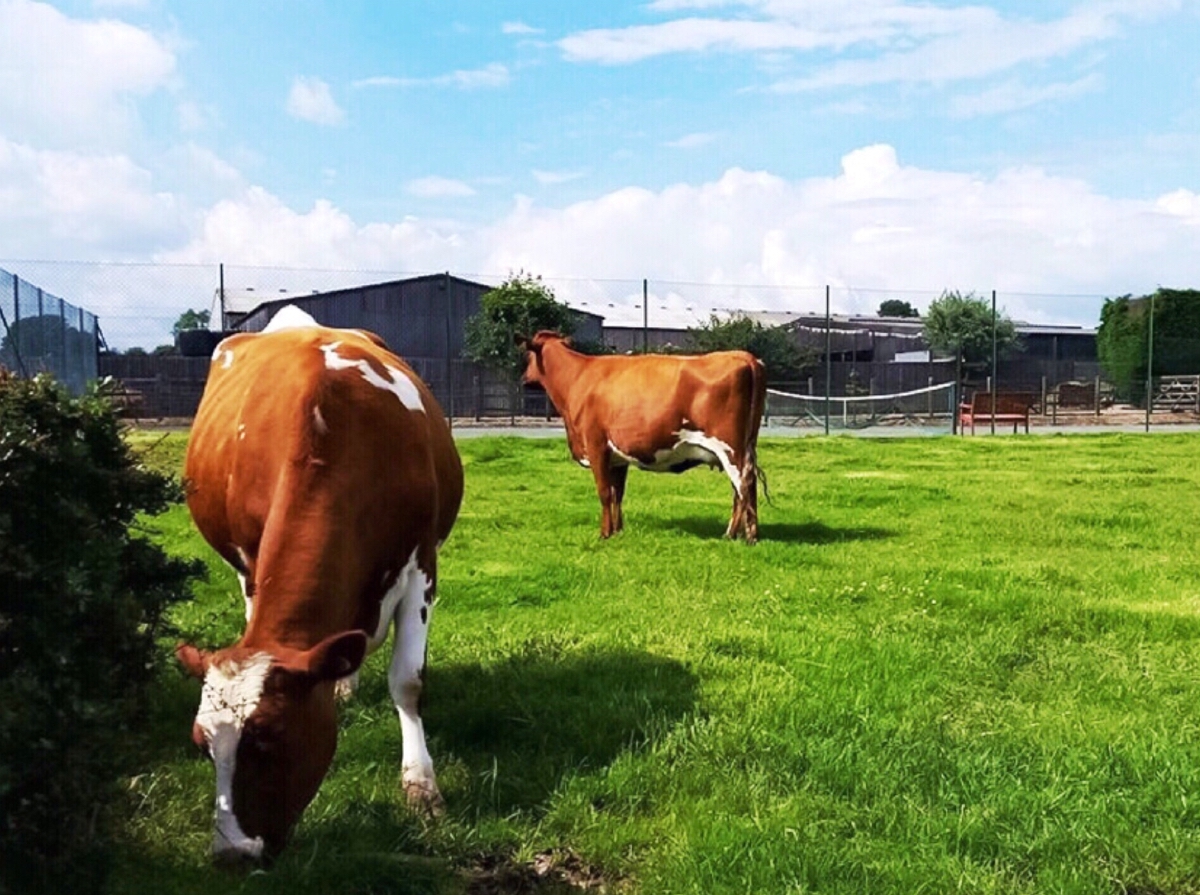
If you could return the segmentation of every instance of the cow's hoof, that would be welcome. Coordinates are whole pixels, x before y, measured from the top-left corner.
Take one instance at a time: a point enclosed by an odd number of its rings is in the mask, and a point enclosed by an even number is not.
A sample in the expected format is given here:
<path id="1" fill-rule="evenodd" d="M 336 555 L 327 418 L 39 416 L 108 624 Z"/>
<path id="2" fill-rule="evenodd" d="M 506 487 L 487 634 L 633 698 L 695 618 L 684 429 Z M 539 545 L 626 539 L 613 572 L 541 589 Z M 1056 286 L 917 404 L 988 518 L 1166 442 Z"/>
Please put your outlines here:
<path id="1" fill-rule="evenodd" d="M 403 786 L 407 802 L 411 809 L 429 818 L 438 818 L 444 815 L 446 809 L 445 802 L 436 785 L 433 781 L 419 780 L 404 781 Z"/>

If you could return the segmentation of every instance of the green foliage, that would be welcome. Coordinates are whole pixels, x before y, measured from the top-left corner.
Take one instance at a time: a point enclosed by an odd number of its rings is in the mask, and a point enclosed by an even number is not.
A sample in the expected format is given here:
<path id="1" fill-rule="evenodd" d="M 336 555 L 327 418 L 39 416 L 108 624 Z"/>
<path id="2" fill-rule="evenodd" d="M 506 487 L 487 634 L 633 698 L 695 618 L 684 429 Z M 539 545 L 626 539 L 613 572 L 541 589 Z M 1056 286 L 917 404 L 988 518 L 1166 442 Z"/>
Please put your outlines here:
<path id="1" fill-rule="evenodd" d="M 211 317 L 211 311 L 189 309 L 184 311 L 173 325 L 172 334 L 176 336 L 185 331 L 208 329 Z"/>
<path id="2" fill-rule="evenodd" d="M 918 311 L 908 302 L 904 300 L 894 299 L 888 299 L 881 302 L 877 311 L 877 315 L 885 317 L 916 318 L 920 316 Z"/>
<path id="3" fill-rule="evenodd" d="M 1128 295 L 1104 301 L 1097 335 L 1098 356 L 1107 377 L 1113 382 L 1120 398 L 1140 401 L 1144 393 L 1149 357 L 1149 312 L 1152 296 L 1134 297 Z M 1154 320 L 1154 376 L 1200 373 L 1200 290 L 1160 289 L 1153 294 Z"/>
<path id="4" fill-rule="evenodd" d="M 1119 398 L 1129 400 L 1144 394 L 1147 356 L 1147 320 L 1148 303 L 1126 296 L 1105 300 L 1097 333 L 1097 354 L 1106 377 L 1112 382 Z"/>
<path id="5" fill-rule="evenodd" d="M 957 357 L 969 364 L 977 364 L 989 361 L 991 357 L 993 334 L 993 314 L 989 301 L 972 293 L 963 294 L 956 291 L 947 291 L 932 302 L 924 319 L 923 333 L 926 340 L 935 352 Z M 1020 347 L 1014 323 L 998 310 L 995 323 L 997 351 L 1001 356 Z"/>
<path id="6" fill-rule="evenodd" d="M 24 317 L 17 320 L 8 320 L 9 326 L 0 340 L 0 367 L 29 374 L 54 368 L 56 359 L 74 356 L 94 350 L 93 336 L 72 326 L 59 313 Z"/>
<path id="7" fill-rule="evenodd" d="M 30 380 L 0 376 L 0 891 L 96 891 L 107 867 L 106 806 L 115 796 L 117 775 L 131 765 L 130 737 L 145 709 L 144 691 L 161 656 L 154 648 L 167 606 L 184 595 L 193 565 L 168 558 L 155 544 L 134 532 L 139 514 L 159 512 L 181 496 L 174 480 L 140 469 L 121 439 L 119 424 L 107 401 L 94 392 L 75 400 L 47 375 Z"/>
<path id="8" fill-rule="evenodd" d="M 774 382 L 793 381 L 803 378 L 818 359 L 816 352 L 802 350 L 791 333 L 781 327 L 767 327 L 745 315 L 739 315 L 727 318 L 712 315 L 707 325 L 687 330 L 687 349 L 700 353 L 724 350 L 745 350 L 753 354 L 763 362 L 769 380 Z"/>
<path id="9" fill-rule="evenodd" d="M 169 714 L 157 756 L 136 779 L 111 893 L 218 893 L 556 891 L 549 882 L 485 886 L 478 868 L 504 871 L 554 848 L 572 852 L 622 893 L 995 893 L 1194 893 L 1200 859 L 1200 700 L 1194 520 L 1200 513 L 1195 433 L 977 438 L 766 438 L 758 459 L 769 472 L 775 504 L 762 506 L 762 541 L 752 550 L 722 538 L 729 508 L 729 479 L 699 470 L 678 476 L 629 473 L 626 531 L 602 544 L 593 477 L 570 461 L 563 439 L 459 438 L 469 484 L 464 512 L 439 557 L 439 597 L 431 630 L 423 719 L 449 813 L 434 825 L 406 810 L 399 779 L 400 736 L 387 688 L 387 648 L 370 657 L 355 697 L 342 707 L 338 759 L 290 848 L 270 872 L 234 880 L 209 866 L 213 774 L 187 739 L 200 685 L 167 675 L 154 698 Z M 244 625 L 233 572 L 226 569 L 198 598 L 171 611 L 190 640 L 222 626 L 219 642 Z M 207 551 L 179 508 L 167 533 Z"/>
<path id="10" fill-rule="evenodd" d="M 493 369 L 519 375 L 524 366 L 524 354 L 513 341 L 516 335 L 529 336 L 545 328 L 568 336 L 576 330 L 577 314 L 557 300 L 551 288 L 543 283 L 540 277 L 522 271 L 512 275 L 503 283 L 481 296 L 481 311 L 466 321 L 464 353 L 469 359 Z"/>

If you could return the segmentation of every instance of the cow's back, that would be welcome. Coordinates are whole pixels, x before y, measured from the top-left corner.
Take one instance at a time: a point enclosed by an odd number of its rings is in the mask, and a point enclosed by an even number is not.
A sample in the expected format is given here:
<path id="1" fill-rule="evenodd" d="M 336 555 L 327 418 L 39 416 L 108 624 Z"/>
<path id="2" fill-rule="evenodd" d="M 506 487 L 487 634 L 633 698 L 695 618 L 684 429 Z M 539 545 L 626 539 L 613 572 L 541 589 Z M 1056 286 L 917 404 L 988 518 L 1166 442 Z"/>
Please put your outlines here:
<path id="1" fill-rule="evenodd" d="M 311 557 L 293 555 L 307 550 L 326 566 L 341 562 L 344 566 L 316 571 L 352 591 L 362 577 L 395 554 L 408 553 L 431 534 L 443 541 L 455 520 L 462 494 L 462 470 L 446 421 L 430 391 L 405 364 L 364 333 L 318 327 L 306 327 L 227 338 L 216 350 L 202 402 L 194 422 L 185 468 L 189 507 L 202 534 L 234 567 L 244 567 L 247 558 L 276 558 L 275 584 L 283 585 L 283 578 L 313 575 Z M 327 549 L 333 540 L 355 544 L 357 567 L 348 568 Z"/>

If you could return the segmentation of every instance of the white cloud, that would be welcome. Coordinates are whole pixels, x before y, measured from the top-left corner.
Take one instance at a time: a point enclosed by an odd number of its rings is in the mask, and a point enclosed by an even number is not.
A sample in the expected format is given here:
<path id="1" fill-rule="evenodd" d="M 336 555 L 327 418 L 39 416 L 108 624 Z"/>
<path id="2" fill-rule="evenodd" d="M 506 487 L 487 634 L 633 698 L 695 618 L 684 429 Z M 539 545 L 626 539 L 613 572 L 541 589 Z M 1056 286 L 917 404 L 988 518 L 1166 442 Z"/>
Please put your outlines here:
<path id="1" fill-rule="evenodd" d="M 0 137 L 0 232 L 5 233 L 4 250 L 11 257 L 69 257 L 75 259 L 95 259 L 99 257 L 144 256 L 160 241 L 186 238 L 187 215 L 176 197 L 154 189 L 152 174 L 121 154 L 86 154 L 67 151 L 41 150 Z"/>
<path id="2" fill-rule="evenodd" d="M 663 144 L 670 148 L 687 149 L 697 148 L 712 143 L 716 138 L 717 134 L 702 132 L 695 132 L 683 136 L 675 140 L 669 141 Z"/>
<path id="3" fill-rule="evenodd" d="M 501 29 L 502 33 L 508 35 L 531 35 L 543 33 L 543 29 L 533 27 L 521 21 L 509 21 L 502 24 Z"/>
<path id="4" fill-rule="evenodd" d="M 950 106 L 951 114 L 961 118 L 1018 111 L 1046 103 L 1073 99 L 1101 88 L 1103 84 L 1103 77 L 1094 73 L 1071 82 L 1056 83 L 1034 87 L 1015 81 L 1009 81 L 975 95 L 963 95 L 952 98 Z"/>
<path id="5" fill-rule="evenodd" d="M 708 183 L 680 183 L 655 191 L 630 186 L 565 206 L 542 205 L 520 196 L 509 211 L 487 226 L 430 218 L 362 223 L 327 200 L 297 211 L 261 187 L 243 187 L 220 159 L 194 147 L 186 151 L 224 190 L 224 197 L 197 212 L 155 186 L 152 175 L 121 156 L 41 152 L 0 140 L 0 232 L 12 234 L 4 249 L 9 255 L 85 258 L 138 255 L 166 262 L 287 267 L 335 271 L 453 271 L 501 278 L 508 270 L 530 269 L 562 284 L 562 298 L 576 297 L 586 279 L 703 285 L 674 286 L 680 300 L 703 306 L 819 310 L 825 284 L 834 286 L 836 309 L 872 312 L 883 294 L 901 289 L 917 305 L 948 288 L 998 290 L 1008 312 L 1028 319 L 1095 324 L 1099 301 L 1071 302 L 1062 294 L 1109 295 L 1149 292 L 1160 283 L 1200 286 L 1200 255 L 1193 249 L 1200 229 L 1200 195 L 1183 188 L 1145 199 L 1117 199 L 1098 193 L 1082 181 L 1052 176 L 1037 168 L 1013 167 L 989 176 L 905 166 L 889 144 L 866 146 L 845 154 L 837 173 L 798 180 L 734 168 Z M 625 298 L 618 285 L 595 287 L 618 300 Z"/>
<path id="6" fill-rule="evenodd" d="M 556 185 L 573 181 L 584 177 L 586 172 L 580 171 L 550 171 L 534 169 L 531 173 L 535 180 L 540 184 L 545 186 Z"/>
<path id="7" fill-rule="evenodd" d="M 446 198 L 467 197 L 475 194 L 475 190 L 464 181 L 437 176 L 429 176 L 412 180 L 405 184 L 405 191 L 410 194 L 422 198 Z"/>
<path id="8" fill-rule="evenodd" d="M 510 83 L 511 77 L 508 69 L 504 64 L 493 63 L 478 69 L 458 70 L 446 74 L 424 78 L 405 78 L 390 76 L 374 76 L 357 80 L 352 85 L 357 88 L 378 87 L 450 87 L 462 90 L 489 89 L 502 88 Z"/>
<path id="9" fill-rule="evenodd" d="M 345 114 L 334 99 L 328 84 L 321 79 L 298 76 L 293 80 L 286 102 L 286 111 L 294 118 L 325 126 L 340 126 L 345 120 Z"/>
<path id="10" fill-rule="evenodd" d="M 714 52 L 751 53 L 775 60 L 811 60 L 808 75 L 779 78 L 769 89 L 781 93 L 892 83 L 943 84 L 1004 74 L 1017 67 L 1062 58 L 1117 37 L 1129 23 L 1180 10 L 1183 0 L 1110 0 L 1080 4 L 1059 18 L 1021 19 L 1004 16 L 994 8 L 982 5 L 944 6 L 900 0 L 859 0 L 853 3 L 823 0 L 659 0 L 648 7 L 657 13 L 686 13 L 659 23 L 578 31 L 557 42 L 567 61 L 620 65 L 669 54 Z M 976 105 L 1026 102 L 1040 88 L 1030 87 L 1025 96 L 991 96 Z M 718 8 L 721 12 L 708 15 L 686 14 Z"/>
<path id="11" fill-rule="evenodd" d="M 462 228 L 450 223 L 409 219 L 400 222 L 358 224 L 347 214 L 326 200 L 317 201 L 308 212 L 297 212 L 261 187 L 251 187 L 238 196 L 220 201 L 209 209 L 187 245 L 158 253 L 163 262 L 206 264 L 221 262 L 238 265 L 338 270 L 394 270 L 419 271 L 472 269 L 479 254 L 467 255 Z"/>
<path id="12" fill-rule="evenodd" d="M 167 44 L 147 31 L 122 22 L 108 20 L 86 21 L 67 17 L 52 6 L 27 0 L 6 0 L 0 3 L 0 132 L 10 138 L 61 149 L 82 142 L 106 147 L 119 146 L 138 122 L 131 100 L 164 87 L 175 71 L 176 58 Z"/>

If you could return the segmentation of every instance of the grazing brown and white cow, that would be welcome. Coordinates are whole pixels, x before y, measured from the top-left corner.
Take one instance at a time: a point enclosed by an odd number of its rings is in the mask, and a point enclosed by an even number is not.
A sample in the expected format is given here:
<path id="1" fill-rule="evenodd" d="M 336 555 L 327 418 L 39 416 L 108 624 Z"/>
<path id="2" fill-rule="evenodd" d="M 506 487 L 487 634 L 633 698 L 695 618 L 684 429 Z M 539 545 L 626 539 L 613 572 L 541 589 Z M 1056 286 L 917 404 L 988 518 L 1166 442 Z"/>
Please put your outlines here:
<path id="1" fill-rule="evenodd" d="M 394 624 L 395 638 L 388 680 L 402 731 L 402 783 L 410 801 L 437 810 L 441 802 L 419 712 L 428 630 L 434 600 L 438 549 L 455 521 L 463 491 L 462 467 L 446 420 L 427 386 L 373 334 L 322 327 L 296 307 L 281 310 L 262 333 L 232 335 L 217 346 L 188 447 L 185 470 L 188 506 L 203 537 L 240 574 L 248 621 L 242 638 L 231 647 L 207 653 L 185 644 L 176 651 L 182 664 L 204 682 L 192 739 L 211 757 L 216 770 L 215 857 L 228 860 L 268 858 L 277 854 L 328 771 L 336 746 L 335 684 L 354 676 L 368 651 L 382 644 Z"/>
<path id="2" fill-rule="evenodd" d="M 766 394 L 765 374 L 761 361 L 746 351 L 726 351 L 694 356 L 589 356 L 573 351 L 567 339 L 555 332 L 541 331 L 531 338 L 517 336 L 517 343 L 527 350 L 526 383 L 542 385 L 563 418 L 573 458 L 593 472 L 602 509 L 601 537 L 606 538 L 623 528 L 622 503 L 629 466 L 652 471 L 678 473 L 702 464 L 721 469 L 733 485 L 733 511 L 725 536 L 733 538 L 742 533 L 749 544 L 757 540 L 757 440 Z"/>

